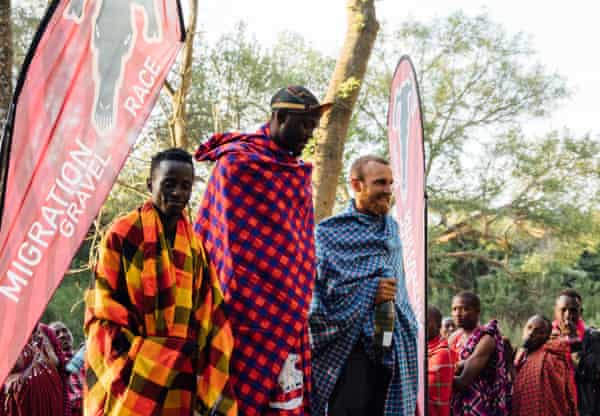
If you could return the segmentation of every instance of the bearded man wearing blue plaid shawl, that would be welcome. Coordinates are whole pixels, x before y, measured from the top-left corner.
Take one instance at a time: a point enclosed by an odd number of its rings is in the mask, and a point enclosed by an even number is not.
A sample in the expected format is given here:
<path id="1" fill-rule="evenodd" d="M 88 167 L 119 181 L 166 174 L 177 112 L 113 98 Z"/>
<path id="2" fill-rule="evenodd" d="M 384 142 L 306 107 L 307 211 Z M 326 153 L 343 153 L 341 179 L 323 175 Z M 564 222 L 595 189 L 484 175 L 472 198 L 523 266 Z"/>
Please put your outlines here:
<path id="1" fill-rule="evenodd" d="M 316 240 L 318 271 L 310 312 L 310 325 L 312 342 L 313 394 L 311 401 L 313 416 L 362 415 L 415 416 L 418 384 L 417 359 L 417 321 L 408 300 L 402 263 L 402 249 L 397 222 L 388 214 L 391 204 L 392 173 L 387 160 L 374 156 L 363 156 L 354 162 L 351 171 L 351 182 L 355 197 L 344 212 L 324 220 L 317 227 Z M 392 347 L 387 352 L 376 346 L 374 340 L 374 305 L 394 299 L 395 313 Z"/>

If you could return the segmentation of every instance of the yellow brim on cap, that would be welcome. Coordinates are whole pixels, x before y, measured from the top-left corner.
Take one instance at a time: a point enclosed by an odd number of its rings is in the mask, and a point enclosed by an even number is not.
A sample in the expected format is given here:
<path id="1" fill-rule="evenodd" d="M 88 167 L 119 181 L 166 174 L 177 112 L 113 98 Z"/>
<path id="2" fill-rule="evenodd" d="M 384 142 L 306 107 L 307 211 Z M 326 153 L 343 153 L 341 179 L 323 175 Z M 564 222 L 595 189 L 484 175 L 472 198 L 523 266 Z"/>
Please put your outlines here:
<path id="1" fill-rule="evenodd" d="M 272 109 L 291 109 L 305 111 L 309 111 L 309 109 L 306 105 L 293 103 L 279 102 L 272 105 Z"/>
<path id="2" fill-rule="evenodd" d="M 310 106 L 308 107 L 302 104 L 292 103 L 279 102 L 272 105 L 272 110 L 286 109 L 301 112 L 317 112 L 322 113 L 331 107 L 334 103 L 327 103 L 316 106 Z"/>

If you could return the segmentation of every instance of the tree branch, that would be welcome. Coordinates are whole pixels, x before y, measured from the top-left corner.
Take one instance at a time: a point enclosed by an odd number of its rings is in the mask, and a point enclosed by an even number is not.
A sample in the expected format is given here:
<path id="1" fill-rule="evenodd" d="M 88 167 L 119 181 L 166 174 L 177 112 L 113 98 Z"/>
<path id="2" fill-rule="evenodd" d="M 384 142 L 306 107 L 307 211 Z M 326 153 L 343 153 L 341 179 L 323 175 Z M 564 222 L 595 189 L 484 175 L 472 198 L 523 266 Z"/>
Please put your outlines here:
<path id="1" fill-rule="evenodd" d="M 501 269 L 506 272 L 509 276 L 513 277 L 514 273 L 510 270 L 506 264 L 500 261 L 491 258 L 485 255 L 474 252 L 468 251 L 459 251 L 457 252 L 449 252 L 436 254 L 430 257 L 432 258 L 449 257 L 453 258 L 474 259 L 482 261 L 491 266 L 497 268 Z"/>
<path id="2" fill-rule="evenodd" d="M 169 81 L 165 79 L 163 86 L 170 96 L 172 98 L 173 98 L 175 94 L 175 90 L 174 88 Z"/>

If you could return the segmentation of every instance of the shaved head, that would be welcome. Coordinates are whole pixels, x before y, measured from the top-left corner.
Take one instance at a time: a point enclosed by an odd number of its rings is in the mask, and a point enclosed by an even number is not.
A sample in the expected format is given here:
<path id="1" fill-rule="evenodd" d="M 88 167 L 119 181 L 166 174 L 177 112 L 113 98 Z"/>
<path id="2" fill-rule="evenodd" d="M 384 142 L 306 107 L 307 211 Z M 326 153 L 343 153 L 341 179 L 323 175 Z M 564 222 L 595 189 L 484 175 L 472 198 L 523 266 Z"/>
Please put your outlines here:
<path id="1" fill-rule="evenodd" d="M 481 306 L 479 297 L 472 292 L 464 291 L 453 297 L 452 304 L 452 316 L 457 327 L 467 331 L 471 331 L 475 329 L 478 324 L 480 315 Z"/>
<path id="2" fill-rule="evenodd" d="M 475 293 L 467 291 L 462 291 L 455 296 L 455 298 L 459 298 L 461 299 L 476 310 L 479 311 L 481 310 L 481 303 L 479 298 Z"/>
<path id="3" fill-rule="evenodd" d="M 522 347 L 530 351 L 534 351 L 541 347 L 549 338 L 552 329 L 552 325 L 549 319 L 539 314 L 536 314 L 529 318 L 523 330 L 522 338 L 523 342 Z"/>

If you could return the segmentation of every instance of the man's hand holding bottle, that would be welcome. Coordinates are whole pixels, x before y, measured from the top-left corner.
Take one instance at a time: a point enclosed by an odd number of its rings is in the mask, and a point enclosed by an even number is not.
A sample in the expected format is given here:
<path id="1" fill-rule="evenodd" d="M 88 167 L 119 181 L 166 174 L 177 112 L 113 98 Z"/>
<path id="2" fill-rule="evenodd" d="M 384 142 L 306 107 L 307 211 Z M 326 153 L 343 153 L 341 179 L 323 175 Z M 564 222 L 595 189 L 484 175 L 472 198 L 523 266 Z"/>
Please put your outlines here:
<path id="1" fill-rule="evenodd" d="M 378 287 L 376 292 L 375 299 L 375 306 L 389 301 L 395 301 L 397 287 L 396 278 L 394 277 L 389 277 L 385 278 L 380 278 Z"/>

